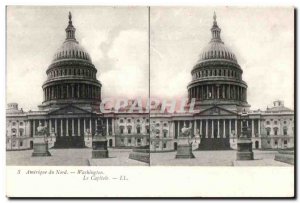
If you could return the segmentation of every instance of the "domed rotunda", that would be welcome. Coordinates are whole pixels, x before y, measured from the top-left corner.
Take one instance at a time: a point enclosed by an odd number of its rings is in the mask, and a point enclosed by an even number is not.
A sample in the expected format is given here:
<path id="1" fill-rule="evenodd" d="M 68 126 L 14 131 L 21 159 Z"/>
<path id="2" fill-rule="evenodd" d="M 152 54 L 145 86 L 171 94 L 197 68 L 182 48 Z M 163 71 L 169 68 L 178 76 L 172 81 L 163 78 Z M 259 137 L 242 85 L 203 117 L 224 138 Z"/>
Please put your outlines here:
<path id="1" fill-rule="evenodd" d="M 197 63 L 193 68 L 191 72 L 192 76 L 192 80 L 188 85 L 188 92 L 189 102 L 192 98 L 196 98 L 196 108 L 205 109 L 216 105 L 225 107 L 227 109 L 237 112 L 241 111 L 245 108 L 249 108 L 250 107 L 247 102 L 247 84 L 242 79 L 242 75 L 243 71 L 237 61 L 235 54 L 225 45 L 220 36 L 221 30 L 218 25 L 216 20 L 216 16 L 214 13 L 214 19 L 212 29 L 211 27 L 212 38 L 208 45 L 203 50 Z"/>
<path id="2" fill-rule="evenodd" d="M 91 58 L 87 52 L 78 42 L 75 37 L 75 32 L 76 30 L 72 23 L 72 16 L 69 12 L 69 23 L 66 29 L 66 39 L 58 50 L 54 55 L 53 59 L 46 72 L 47 76 L 47 79 L 42 86 L 44 94 L 44 100 L 41 106 L 38 107 L 41 109 L 55 109 L 63 106 L 72 104 L 89 111 L 98 111 L 101 100 L 101 83 L 96 79 L 97 70 L 93 64 Z"/>

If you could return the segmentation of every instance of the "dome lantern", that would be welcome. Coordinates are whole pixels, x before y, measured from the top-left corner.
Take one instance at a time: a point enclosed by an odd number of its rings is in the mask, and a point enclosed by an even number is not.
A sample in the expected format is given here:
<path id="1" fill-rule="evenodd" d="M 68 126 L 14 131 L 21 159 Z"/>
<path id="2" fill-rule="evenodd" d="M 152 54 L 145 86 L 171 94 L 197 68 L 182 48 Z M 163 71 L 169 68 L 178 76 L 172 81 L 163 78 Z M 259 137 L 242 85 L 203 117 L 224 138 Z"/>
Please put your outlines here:
<path id="1" fill-rule="evenodd" d="M 216 13 L 214 12 L 213 20 L 214 18 L 214 20 L 212 28 L 211 27 L 212 37 L 211 42 L 219 42 L 223 43 L 220 36 L 221 29 L 218 27 L 216 19 Z"/>
<path id="2" fill-rule="evenodd" d="M 65 29 L 66 33 L 66 40 L 75 40 L 76 42 L 75 33 L 76 30 L 72 24 L 72 15 L 70 11 L 69 13 L 69 17 L 68 15 L 69 19 L 69 23 L 67 28 Z"/>

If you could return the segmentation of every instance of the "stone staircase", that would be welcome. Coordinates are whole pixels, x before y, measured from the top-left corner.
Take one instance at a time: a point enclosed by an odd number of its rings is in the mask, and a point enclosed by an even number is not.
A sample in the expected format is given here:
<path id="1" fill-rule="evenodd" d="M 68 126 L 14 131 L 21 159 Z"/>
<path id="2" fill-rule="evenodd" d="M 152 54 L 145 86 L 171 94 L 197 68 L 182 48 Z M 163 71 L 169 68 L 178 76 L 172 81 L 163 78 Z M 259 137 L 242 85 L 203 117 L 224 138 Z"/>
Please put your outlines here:
<path id="1" fill-rule="evenodd" d="M 199 145 L 198 149 L 195 150 L 231 150 L 230 146 L 230 142 L 228 137 L 226 138 L 201 138 L 201 143 Z"/>
<path id="2" fill-rule="evenodd" d="M 85 148 L 84 136 L 65 136 L 61 137 L 57 137 L 55 142 L 53 148 Z"/>

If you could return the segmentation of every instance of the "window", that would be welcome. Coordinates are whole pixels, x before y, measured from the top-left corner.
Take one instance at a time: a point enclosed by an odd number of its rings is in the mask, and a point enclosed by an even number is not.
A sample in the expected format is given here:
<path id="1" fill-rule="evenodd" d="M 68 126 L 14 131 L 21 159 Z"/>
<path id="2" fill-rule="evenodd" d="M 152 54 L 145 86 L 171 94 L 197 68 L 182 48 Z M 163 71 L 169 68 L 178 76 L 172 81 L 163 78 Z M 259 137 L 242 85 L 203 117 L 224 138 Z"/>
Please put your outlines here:
<path id="1" fill-rule="evenodd" d="M 124 132 L 122 126 L 120 129 L 120 134 L 123 134 Z"/>
<path id="2" fill-rule="evenodd" d="M 270 134 L 270 129 L 268 127 L 267 132 L 267 136 L 271 135 Z"/>
<path id="3" fill-rule="evenodd" d="M 274 129 L 274 135 L 277 135 L 278 133 L 278 128 L 274 128 L 273 131 Z"/>
<path id="4" fill-rule="evenodd" d="M 128 121 L 129 124 L 131 121 L 131 119 L 126 120 Z"/>
<path id="5" fill-rule="evenodd" d="M 123 123 L 124 122 L 122 118 L 120 121 L 120 123 Z"/>
<path id="6" fill-rule="evenodd" d="M 149 128 L 147 128 L 147 134 L 151 133 L 150 132 Z"/>
<path id="7" fill-rule="evenodd" d="M 128 141 L 129 144 L 131 144 L 131 138 L 129 138 Z"/>
<path id="8" fill-rule="evenodd" d="M 266 124 L 269 125 L 270 123 L 270 121 L 266 121 Z"/>
<path id="9" fill-rule="evenodd" d="M 283 134 L 286 135 L 287 135 L 287 128 L 284 128 L 283 130 Z"/>
<path id="10" fill-rule="evenodd" d="M 284 121 L 284 125 L 285 124 L 288 122 Z"/>
<path id="11" fill-rule="evenodd" d="M 164 123 L 164 127 L 167 127 L 167 123 Z"/>
<path id="12" fill-rule="evenodd" d="M 131 134 L 131 128 L 128 128 L 128 134 Z"/>
<path id="13" fill-rule="evenodd" d="M 20 126 L 23 126 L 23 122 L 20 122 Z"/>
<path id="14" fill-rule="evenodd" d="M 140 127 L 137 127 L 137 133 L 140 134 L 141 132 L 140 131 Z"/>
<path id="15" fill-rule="evenodd" d="M 121 143 L 124 143 L 124 139 L 121 139 Z"/>
<path id="16" fill-rule="evenodd" d="M 268 144 L 270 144 L 270 141 L 267 141 Z"/>
<path id="17" fill-rule="evenodd" d="M 20 136 L 23 136 L 24 130 L 23 129 L 19 129 L 19 132 Z"/>
<path id="18" fill-rule="evenodd" d="M 11 131 L 13 136 L 17 135 L 16 134 L 16 129 L 12 129 Z"/>
<path id="19" fill-rule="evenodd" d="M 277 145 L 278 143 L 278 141 L 275 141 L 274 144 Z"/>
<path id="20" fill-rule="evenodd" d="M 15 126 L 16 124 L 17 123 L 13 122 L 12 125 Z"/>
<path id="21" fill-rule="evenodd" d="M 21 141 L 20 140 L 19 146 L 22 147 L 23 146 L 23 142 Z"/>
<path id="22" fill-rule="evenodd" d="M 167 147 L 166 143 L 163 143 L 163 148 L 166 148 Z"/>
<path id="23" fill-rule="evenodd" d="M 276 121 L 274 121 L 274 123 L 276 126 L 278 122 Z"/>

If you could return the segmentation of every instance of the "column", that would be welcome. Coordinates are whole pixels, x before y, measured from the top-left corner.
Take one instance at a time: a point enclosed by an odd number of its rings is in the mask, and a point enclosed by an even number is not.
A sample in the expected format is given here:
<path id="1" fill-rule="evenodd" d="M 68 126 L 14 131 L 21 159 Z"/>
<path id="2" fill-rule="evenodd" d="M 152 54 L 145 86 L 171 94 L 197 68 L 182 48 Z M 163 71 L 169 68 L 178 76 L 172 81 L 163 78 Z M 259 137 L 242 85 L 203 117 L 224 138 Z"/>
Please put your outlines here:
<path id="1" fill-rule="evenodd" d="M 95 132 L 97 129 L 97 117 L 95 120 Z"/>
<path id="2" fill-rule="evenodd" d="M 258 119 L 258 135 L 260 138 L 260 119 Z"/>
<path id="3" fill-rule="evenodd" d="M 177 121 L 177 125 L 178 123 L 177 128 L 177 138 L 179 136 L 180 130 L 180 123 L 181 122 Z"/>
<path id="4" fill-rule="evenodd" d="M 84 96 L 85 98 L 85 84 L 82 84 L 81 94 L 83 98 Z"/>
<path id="5" fill-rule="evenodd" d="M 35 120 L 33 120 L 33 136 L 35 136 L 36 130 L 35 124 Z"/>
<path id="6" fill-rule="evenodd" d="M 252 137 L 255 137 L 254 133 L 255 135 L 254 130 L 254 119 L 252 119 L 252 125 L 251 123 L 252 127 L 251 125 L 252 129 Z"/>
<path id="7" fill-rule="evenodd" d="M 197 127 L 197 123 L 195 119 L 194 121 L 194 136 L 196 133 Z"/>
<path id="8" fill-rule="evenodd" d="M 69 97 L 69 86 L 70 85 L 66 84 L 66 93 L 68 99 Z"/>
<path id="9" fill-rule="evenodd" d="M 83 118 L 84 130 L 84 134 L 85 136 L 86 128 L 86 120 L 87 119 Z"/>
<path id="10" fill-rule="evenodd" d="M 108 118 L 106 119 L 106 135 L 109 135 L 109 124 L 108 124 Z M 132 132 L 134 129 L 132 129 Z M 134 127 L 133 127 L 134 128 Z"/>
<path id="11" fill-rule="evenodd" d="M 200 136 L 202 133 L 202 120 L 200 120 Z"/>
<path id="12" fill-rule="evenodd" d="M 53 87 L 50 87 L 51 93 L 51 99 L 55 98 L 54 97 L 54 93 L 53 89 L 54 91 Z"/>
<path id="13" fill-rule="evenodd" d="M 114 119 L 112 117 L 112 136 L 114 136 Z"/>
<path id="14" fill-rule="evenodd" d="M 69 130 L 68 121 L 68 117 L 66 120 L 66 136 L 69 136 Z"/>
<path id="15" fill-rule="evenodd" d="M 63 119 L 60 119 L 61 127 L 60 125 L 61 129 L 61 133 L 60 133 L 62 138 L 63 134 Z"/>
<path id="16" fill-rule="evenodd" d="M 78 136 L 80 136 L 80 118 L 78 118 Z"/>
<path id="17" fill-rule="evenodd" d="M 220 123 L 219 118 L 217 121 L 218 125 L 217 134 L 217 138 L 220 138 Z"/>
<path id="18" fill-rule="evenodd" d="M 92 134 L 92 118 L 90 118 L 89 126 L 90 130 L 90 134 Z"/>
<path id="19" fill-rule="evenodd" d="M 212 127 L 211 138 L 214 138 L 214 120 L 212 120 Z"/>
<path id="20" fill-rule="evenodd" d="M 64 84 L 60 85 L 60 98 L 63 99 L 64 99 L 64 85 L 62 85 Z"/>
<path id="21" fill-rule="evenodd" d="M 74 131 L 75 133 L 74 128 L 74 118 L 72 118 L 72 135 L 73 137 L 75 135 Z"/>
<path id="22" fill-rule="evenodd" d="M 55 119 L 55 133 L 57 136 L 57 119 Z"/>
<path id="23" fill-rule="evenodd" d="M 209 90 L 208 85 L 206 85 L 207 89 L 206 96 L 207 100 L 209 97 Z"/>
<path id="24" fill-rule="evenodd" d="M 52 130 L 52 122 L 50 118 L 49 120 L 49 131 L 51 134 Z"/>
<path id="25" fill-rule="evenodd" d="M 225 130 L 226 128 L 226 123 L 224 118 L 223 123 L 223 138 L 226 138 Z"/>
<path id="26" fill-rule="evenodd" d="M 77 84 L 77 95 L 79 99 L 80 97 L 80 84 Z"/>
<path id="27" fill-rule="evenodd" d="M 208 120 L 206 118 L 206 127 L 205 131 L 206 129 L 205 138 L 208 138 Z"/>
<path id="28" fill-rule="evenodd" d="M 71 84 L 71 89 L 72 87 L 71 91 L 71 95 L 72 93 L 71 97 L 74 98 L 74 84 Z"/>
<path id="29" fill-rule="evenodd" d="M 222 85 L 222 98 L 225 99 L 226 98 L 225 93 L 225 85 Z"/>
<path id="30" fill-rule="evenodd" d="M 229 136 L 231 136 L 231 118 L 229 121 Z"/>
<path id="31" fill-rule="evenodd" d="M 238 136 L 237 131 L 237 118 L 235 121 L 235 132 L 236 138 Z"/>

